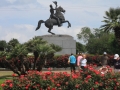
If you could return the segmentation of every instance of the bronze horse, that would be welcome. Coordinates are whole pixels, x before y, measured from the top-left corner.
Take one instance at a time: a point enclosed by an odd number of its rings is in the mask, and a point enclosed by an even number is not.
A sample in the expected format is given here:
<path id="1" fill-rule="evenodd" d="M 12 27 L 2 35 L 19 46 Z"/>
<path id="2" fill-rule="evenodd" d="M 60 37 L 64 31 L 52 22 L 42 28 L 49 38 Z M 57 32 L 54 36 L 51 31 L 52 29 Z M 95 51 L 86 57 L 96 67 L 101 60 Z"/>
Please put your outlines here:
<path id="1" fill-rule="evenodd" d="M 51 28 L 52 30 L 54 25 L 58 25 L 58 23 L 56 19 L 50 18 L 45 21 L 41 20 L 38 22 L 38 25 L 36 29 L 37 30 L 41 27 L 41 23 L 45 23 L 45 25 L 48 29 L 48 32 L 52 34 L 56 34 L 52 32 L 51 33 Z M 63 13 L 65 13 L 65 11 L 60 5 L 57 9 L 56 7 L 56 11 L 55 16 L 58 17 L 61 25 L 66 22 L 68 23 L 68 28 L 72 26 L 71 25 L 69 21 L 67 20 L 65 20 Z"/>

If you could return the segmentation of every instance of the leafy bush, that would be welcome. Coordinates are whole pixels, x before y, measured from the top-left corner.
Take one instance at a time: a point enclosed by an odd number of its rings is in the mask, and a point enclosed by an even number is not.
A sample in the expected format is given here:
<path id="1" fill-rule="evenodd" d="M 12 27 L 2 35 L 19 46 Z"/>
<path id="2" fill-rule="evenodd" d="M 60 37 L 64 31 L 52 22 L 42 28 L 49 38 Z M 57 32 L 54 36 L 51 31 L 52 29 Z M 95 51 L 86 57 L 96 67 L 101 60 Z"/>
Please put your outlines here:
<path id="1" fill-rule="evenodd" d="M 86 69 L 83 73 L 82 69 L 80 72 L 72 73 L 70 73 L 72 74 L 65 72 L 54 73 L 50 71 L 44 73 L 36 71 L 29 71 L 27 75 L 21 75 L 20 77 L 16 77 L 15 73 L 14 75 L 13 73 L 13 80 L 8 80 L 6 81 L 2 84 L 1 85 L 3 89 L 4 90 L 120 90 L 120 73 L 113 73 L 112 69 L 109 67 L 107 67 L 107 73 L 101 73 L 101 71 L 95 69 L 95 66 L 88 65 L 90 66 L 85 67 Z"/>

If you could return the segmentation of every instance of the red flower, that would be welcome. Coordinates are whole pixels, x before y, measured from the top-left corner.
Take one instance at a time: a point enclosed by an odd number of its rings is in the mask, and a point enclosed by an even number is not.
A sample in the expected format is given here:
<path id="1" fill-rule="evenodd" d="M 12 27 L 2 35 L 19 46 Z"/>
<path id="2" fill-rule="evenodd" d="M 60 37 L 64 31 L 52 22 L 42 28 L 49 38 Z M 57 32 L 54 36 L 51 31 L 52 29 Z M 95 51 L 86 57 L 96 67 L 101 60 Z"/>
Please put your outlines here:
<path id="1" fill-rule="evenodd" d="M 95 84 L 98 85 L 99 84 L 96 80 Z"/>
<path id="2" fill-rule="evenodd" d="M 100 74 L 100 72 L 96 70 L 94 70 L 95 74 L 98 74 L 96 75 Z"/>
<path id="3" fill-rule="evenodd" d="M 50 71 L 53 69 L 49 68 L 47 69 Z"/>
<path id="4" fill-rule="evenodd" d="M 75 88 L 79 88 L 79 84 L 77 84 L 76 83 Z"/>
<path id="5" fill-rule="evenodd" d="M 47 87 L 47 90 L 50 90 L 50 87 Z"/>
<path id="6" fill-rule="evenodd" d="M 91 75 L 87 75 L 86 79 L 87 77 L 87 79 L 91 78 Z"/>
<path id="7" fill-rule="evenodd" d="M 51 90 L 56 90 L 56 88 L 52 88 Z"/>
<path id="8" fill-rule="evenodd" d="M 1 87 L 4 87 L 5 85 L 6 84 L 1 84 Z"/>
<path id="9" fill-rule="evenodd" d="M 88 82 L 88 80 L 85 80 L 86 85 Z"/>
<path id="10" fill-rule="evenodd" d="M 25 89 L 28 89 L 30 87 L 26 86 Z"/>
<path id="11" fill-rule="evenodd" d="M 68 82 L 64 83 L 67 85 L 68 85 Z"/>
<path id="12" fill-rule="evenodd" d="M 118 82 L 116 84 L 117 86 L 120 85 Z"/>
<path id="13" fill-rule="evenodd" d="M 14 77 L 17 75 L 15 73 L 11 75 Z"/>
<path id="14" fill-rule="evenodd" d="M 11 82 L 9 86 L 11 89 L 13 86 L 13 84 Z"/>
<path id="15" fill-rule="evenodd" d="M 13 81 L 9 80 L 4 81 L 7 83 L 11 83 Z"/>
<path id="16" fill-rule="evenodd" d="M 59 87 L 60 85 L 58 82 L 57 86 Z"/>
<path id="17" fill-rule="evenodd" d="M 46 72 L 46 75 L 50 75 L 52 73 L 50 72 Z"/>
<path id="18" fill-rule="evenodd" d="M 21 75 L 20 78 L 24 78 L 24 75 Z"/>
<path id="19" fill-rule="evenodd" d="M 79 77 L 75 74 L 73 74 L 72 77 L 74 79 L 75 79 Z"/>

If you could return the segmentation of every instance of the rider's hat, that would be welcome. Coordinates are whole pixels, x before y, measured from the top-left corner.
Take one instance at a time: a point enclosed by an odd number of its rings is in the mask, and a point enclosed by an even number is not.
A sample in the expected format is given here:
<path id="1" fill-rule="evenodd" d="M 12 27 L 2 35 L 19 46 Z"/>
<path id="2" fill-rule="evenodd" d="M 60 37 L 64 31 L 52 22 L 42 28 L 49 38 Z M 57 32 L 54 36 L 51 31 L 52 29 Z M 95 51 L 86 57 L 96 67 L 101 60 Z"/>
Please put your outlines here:
<path id="1" fill-rule="evenodd" d="M 52 7 L 52 4 L 50 4 L 50 7 Z"/>

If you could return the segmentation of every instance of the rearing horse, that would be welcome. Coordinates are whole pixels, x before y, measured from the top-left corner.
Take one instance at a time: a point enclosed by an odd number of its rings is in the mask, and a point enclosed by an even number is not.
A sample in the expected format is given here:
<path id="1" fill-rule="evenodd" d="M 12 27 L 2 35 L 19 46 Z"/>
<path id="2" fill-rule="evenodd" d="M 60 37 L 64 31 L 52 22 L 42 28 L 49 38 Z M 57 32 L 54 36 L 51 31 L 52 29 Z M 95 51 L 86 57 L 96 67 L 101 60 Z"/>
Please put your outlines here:
<path id="1" fill-rule="evenodd" d="M 37 30 L 41 27 L 41 23 L 45 23 L 45 25 L 48 29 L 48 32 L 52 34 L 56 34 L 52 32 L 51 33 L 51 28 L 52 30 L 54 25 L 58 25 L 58 23 L 56 19 L 50 18 L 45 21 L 41 20 L 38 22 L 38 25 L 36 29 Z M 71 25 L 68 20 L 65 20 L 63 13 L 65 13 L 65 11 L 60 5 L 57 9 L 56 7 L 56 11 L 55 16 L 59 18 L 60 24 L 63 25 L 61 24 L 67 22 L 68 24 L 68 28 L 72 26 Z"/>

